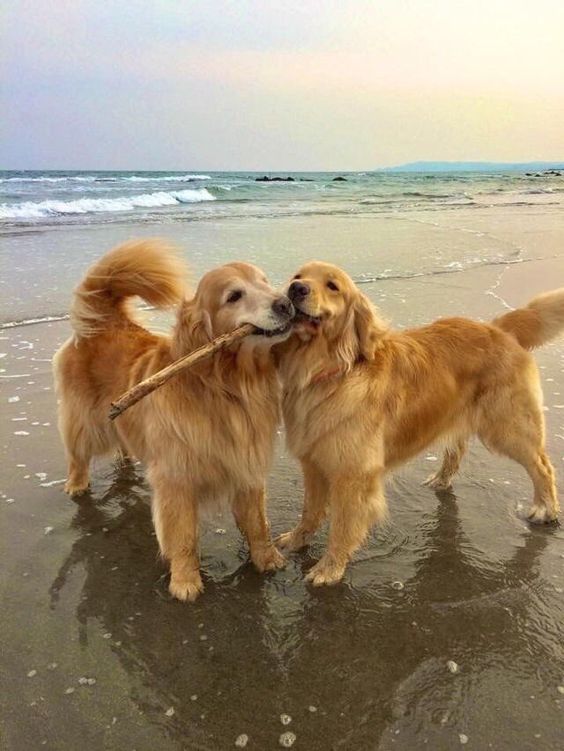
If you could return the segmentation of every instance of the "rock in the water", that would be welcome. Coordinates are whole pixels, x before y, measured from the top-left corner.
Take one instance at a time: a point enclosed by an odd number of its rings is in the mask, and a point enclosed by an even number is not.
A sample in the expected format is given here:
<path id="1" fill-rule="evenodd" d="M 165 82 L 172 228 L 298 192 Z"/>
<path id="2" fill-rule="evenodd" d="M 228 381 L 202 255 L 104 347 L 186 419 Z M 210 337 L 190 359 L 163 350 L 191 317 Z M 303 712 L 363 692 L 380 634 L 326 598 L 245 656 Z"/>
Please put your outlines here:
<path id="1" fill-rule="evenodd" d="M 334 177 L 332 181 L 342 182 L 347 180 L 346 178 L 341 176 Z"/>
<path id="2" fill-rule="evenodd" d="M 295 180 L 292 176 L 284 177 L 270 177 L 266 176 L 255 178 L 255 182 L 294 182 Z"/>

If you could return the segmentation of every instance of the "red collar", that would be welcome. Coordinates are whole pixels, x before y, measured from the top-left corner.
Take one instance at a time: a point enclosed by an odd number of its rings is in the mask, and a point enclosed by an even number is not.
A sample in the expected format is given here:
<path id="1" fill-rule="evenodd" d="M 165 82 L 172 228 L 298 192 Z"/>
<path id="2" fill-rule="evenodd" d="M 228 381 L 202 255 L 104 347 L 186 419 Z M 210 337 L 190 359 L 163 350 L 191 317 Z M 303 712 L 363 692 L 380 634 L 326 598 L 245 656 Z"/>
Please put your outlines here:
<path id="1" fill-rule="evenodd" d="M 344 375 L 344 372 L 342 368 L 333 368 L 333 369 L 321 371 L 321 372 L 314 376 L 310 382 L 310 385 L 316 385 L 341 375 Z"/>

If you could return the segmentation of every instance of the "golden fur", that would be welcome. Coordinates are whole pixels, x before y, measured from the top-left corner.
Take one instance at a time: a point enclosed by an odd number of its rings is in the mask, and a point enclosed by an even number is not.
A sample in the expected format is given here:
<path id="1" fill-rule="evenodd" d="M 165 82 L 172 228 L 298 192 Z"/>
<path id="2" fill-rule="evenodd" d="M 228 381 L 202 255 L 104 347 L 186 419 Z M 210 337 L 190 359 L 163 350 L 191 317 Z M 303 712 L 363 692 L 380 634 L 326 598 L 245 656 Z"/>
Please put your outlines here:
<path id="1" fill-rule="evenodd" d="M 60 348 L 53 361 L 59 402 L 59 426 L 68 457 L 68 479 L 65 489 L 71 495 L 87 490 L 90 458 L 120 449 L 145 461 L 154 493 L 152 502 L 153 518 L 160 549 L 171 568 L 170 593 L 182 600 L 194 600 L 203 588 L 198 563 L 198 516 L 204 502 L 225 497 L 230 503 L 237 522 L 247 538 L 252 561 L 260 571 L 281 567 L 283 559 L 271 542 L 265 510 L 264 486 L 279 418 L 279 385 L 270 346 L 284 337 L 280 332 L 294 311 L 286 298 L 276 295 L 259 269 L 243 262 L 227 264 L 204 275 L 193 299 L 184 299 L 184 266 L 160 241 L 144 240 L 128 243 L 110 252 L 92 267 L 76 291 L 70 315 L 75 335 Z M 109 403 L 136 383 L 210 340 L 247 321 L 276 336 L 252 335 L 240 344 L 173 378 L 112 423 L 108 418 Z M 155 335 L 131 320 L 128 300 L 136 294 L 155 306 L 177 305 L 177 322 L 171 336 Z"/>
<path id="2" fill-rule="evenodd" d="M 534 486 L 534 499 L 529 518 L 535 522 L 554 521 L 559 511 L 553 469 L 546 454 L 540 381 L 535 361 L 525 348 L 539 346 L 564 330 L 564 288 L 534 299 L 527 308 L 511 312 L 488 325 L 460 318 L 440 320 L 427 326 L 403 332 L 390 330 L 369 301 L 342 270 L 330 264 L 312 262 L 301 268 L 287 290 L 300 318 L 293 337 L 279 347 L 280 366 L 283 383 L 283 410 L 289 448 L 302 464 L 305 487 L 303 514 L 298 526 L 278 539 L 283 548 L 294 550 L 306 545 L 328 512 L 331 521 L 327 552 L 309 572 L 307 578 L 317 585 L 340 581 L 351 554 L 360 546 L 372 525 L 385 517 L 384 475 L 441 438 L 448 446 L 441 469 L 427 483 L 434 488 L 448 488 L 462 458 L 468 438 L 476 433 L 487 447 L 519 462 L 528 471 Z"/>

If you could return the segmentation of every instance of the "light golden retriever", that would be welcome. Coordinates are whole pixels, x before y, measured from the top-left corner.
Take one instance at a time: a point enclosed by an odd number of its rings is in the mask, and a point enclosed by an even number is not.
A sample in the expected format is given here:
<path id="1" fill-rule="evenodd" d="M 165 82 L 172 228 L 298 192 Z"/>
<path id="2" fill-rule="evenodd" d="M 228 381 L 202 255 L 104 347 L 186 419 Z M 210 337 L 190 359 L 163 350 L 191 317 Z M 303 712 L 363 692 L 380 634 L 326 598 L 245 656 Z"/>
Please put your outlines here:
<path id="1" fill-rule="evenodd" d="M 511 312 L 487 325 L 460 318 L 440 320 L 421 328 L 400 332 L 390 330 L 367 299 L 343 271 L 328 263 L 312 262 L 302 267 L 289 285 L 288 294 L 298 313 L 294 336 L 280 346 L 280 366 L 283 383 L 283 411 L 289 448 L 302 464 L 305 488 L 303 514 L 298 526 L 278 539 L 280 547 L 293 551 L 306 545 L 328 512 L 330 519 L 328 550 L 305 577 L 316 585 L 338 583 L 352 554 L 361 545 L 372 525 L 385 517 L 384 476 L 440 438 L 447 446 L 442 467 L 427 483 L 434 488 L 448 488 L 462 458 L 468 438 L 475 433 L 487 447 L 519 462 L 528 471 L 534 486 L 534 499 L 529 518 L 536 523 L 555 520 L 559 511 L 553 468 L 546 454 L 541 390 L 536 363 L 527 350 L 539 346 L 558 335 L 564 328 L 564 288 L 535 298 L 526 308 Z"/>
<path id="2" fill-rule="evenodd" d="M 274 438 L 279 419 L 279 381 L 270 348 L 289 334 L 293 308 L 287 297 L 276 294 L 259 268 L 245 263 L 230 263 L 204 275 L 192 300 L 184 298 L 185 269 L 179 259 L 158 240 L 140 240 L 115 248 L 92 267 L 76 290 L 70 315 L 74 333 L 55 355 L 54 368 L 59 404 L 59 427 L 68 457 L 67 494 L 80 494 L 88 488 L 90 459 L 119 448 L 145 462 L 153 491 L 152 514 L 161 553 L 171 566 L 170 593 L 181 600 L 194 600 L 203 589 L 198 560 L 198 515 L 205 502 L 223 497 L 229 501 L 238 525 L 248 540 L 251 559 L 260 572 L 281 567 L 284 560 L 271 542 L 265 507 L 265 480 L 270 464 Z M 109 403 L 133 385 L 201 345 L 243 323 L 252 323 L 258 331 L 232 348 L 179 375 L 111 423 L 108 417 Z M 153 334 L 136 323 L 131 315 L 129 299 L 135 295 L 158 307 L 177 305 L 177 322 L 171 337 Z"/>

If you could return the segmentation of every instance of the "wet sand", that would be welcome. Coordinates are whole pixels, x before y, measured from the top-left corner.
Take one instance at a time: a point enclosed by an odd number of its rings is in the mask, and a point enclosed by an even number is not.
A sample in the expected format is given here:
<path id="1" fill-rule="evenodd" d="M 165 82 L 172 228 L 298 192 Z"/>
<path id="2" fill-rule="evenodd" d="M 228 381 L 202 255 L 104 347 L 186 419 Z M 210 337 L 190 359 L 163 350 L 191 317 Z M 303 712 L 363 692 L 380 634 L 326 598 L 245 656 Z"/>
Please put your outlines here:
<path id="1" fill-rule="evenodd" d="M 3 748 L 13 751 L 97 749 L 149 751 L 234 749 L 248 737 L 247 749 L 276 749 L 284 732 L 295 734 L 294 748 L 321 751 L 328 749 L 453 749 L 462 745 L 481 750 L 560 749 L 564 735 L 564 533 L 560 527 L 533 528 L 522 519 L 532 496 L 529 480 L 518 466 L 473 444 L 452 493 L 434 493 L 420 485 L 441 457 L 433 448 L 408 465 L 389 483 L 390 523 L 373 533 L 338 587 L 317 590 L 303 583 L 303 574 L 320 555 L 327 533 L 321 533 L 308 551 L 290 556 L 286 570 L 261 577 L 249 565 L 244 544 L 230 517 L 215 517 L 205 524 L 201 547 L 205 594 L 192 606 L 171 601 L 151 524 L 148 488 L 140 465 L 116 466 L 106 459 L 95 463 L 91 492 L 75 502 L 63 495 L 64 459 L 57 433 L 50 367 L 51 354 L 69 333 L 68 321 L 59 321 L 0 330 L 2 480 L 0 484 L 3 688 L 1 692 Z M 461 235 L 469 220 L 451 214 L 446 225 L 433 229 L 421 215 L 420 230 L 410 219 L 412 246 L 429 249 L 420 264 L 426 275 L 369 282 L 371 269 L 393 265 L 369 254 L 361 259 L 358 229 L 341 224 L 337 232 L 310 230 L 315 252 L 291 244 L 305 226 L 297 219 L 285 248 L 262 265 L 282 279 L 298 257 L 319 256 L 323 241 L 328 244 L 326 256 L 366 275 L 364 289 L 397 325 L 415 325 L 441 315 L 464 314 L 485 320 L 541 291 L 564 283 L 564 229 L 555 223 L 521 223 L 494 214 L 472 217 L 474 235 Z M 564 492 L 564 342 L 558 342 L 536 353 L 545 391 L 548 449 L 557 470 L 560 495 Z M 302 483 L 297 468 L 285 451 L 281 434 L 270 482 L 270 516 L 274 534 L 287 530 L 299 516 Z M 522 263 L 493 263 L 437 271 L 431 262 L 440 252 L 447 261 L 453 236 L 463 254 L 496 242 L 511 252 L 511 242 L 519 242 Z M 68 262 L 68 277 L 108 246 L 99 242 L 102 229 L 82 238 L 86 252 Z M 10 265 L 19 317 L 34 313 Z M 396 237 L 394 261 L 407 239 L 392 216 L 387 237 Z M 61 278 L 49 277 L 49 289 L 65 285 L 66 267 L 54 265 Z M 61 257 L 73 238 L 58 232 Z M 352 238 L 350 254 L 343 250 L 347 235 Z M 55 289 L 49 313 L 60 303 Z M 161 227 L 143 234 L 170 234 Z M 210 261 L 202 257 L 195 265 L 198 270 Z"/>

